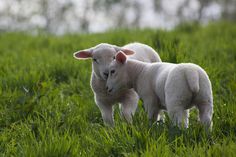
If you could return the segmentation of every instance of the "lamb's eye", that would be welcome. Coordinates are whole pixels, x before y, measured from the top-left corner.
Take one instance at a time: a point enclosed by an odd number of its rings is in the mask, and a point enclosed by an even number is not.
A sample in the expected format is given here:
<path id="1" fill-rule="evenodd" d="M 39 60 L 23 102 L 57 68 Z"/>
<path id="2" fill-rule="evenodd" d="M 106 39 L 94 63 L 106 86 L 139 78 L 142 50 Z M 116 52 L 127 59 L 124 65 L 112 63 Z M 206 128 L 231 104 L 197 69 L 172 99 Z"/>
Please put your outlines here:
<path id="1" fill-rule="evenodd" d="M 97 59 L 93 58 L 93 61 L 97 63 L 98 63 Z"/>
<path id="2" fill-rule="evenodd" d="M 113 59 L 115 59 L 115 56 L 113 56 Z"/>
<path id="3" fill-rule="evenodd" d="M 111 70 L 110 73 L 113 74 L 115 73 L 115 70 Z"/>

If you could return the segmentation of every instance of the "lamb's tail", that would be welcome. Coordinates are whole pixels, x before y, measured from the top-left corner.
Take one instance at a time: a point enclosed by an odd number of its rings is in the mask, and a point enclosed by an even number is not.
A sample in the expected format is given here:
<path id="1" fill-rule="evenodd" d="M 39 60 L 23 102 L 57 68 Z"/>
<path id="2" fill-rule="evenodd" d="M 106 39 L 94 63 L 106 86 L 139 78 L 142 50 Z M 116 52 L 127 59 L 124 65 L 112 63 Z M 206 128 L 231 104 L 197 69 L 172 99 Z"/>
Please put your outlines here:
<path id="1" fill-rule="evenodd" d="M 198 93 L 199 89 L 200 89 L 199 84 L 199 74 L 197 70 L 190 69 L 186 69 L 185 74 L 186 74 L 186 78 L 191 91 L 194 93 Z"/>

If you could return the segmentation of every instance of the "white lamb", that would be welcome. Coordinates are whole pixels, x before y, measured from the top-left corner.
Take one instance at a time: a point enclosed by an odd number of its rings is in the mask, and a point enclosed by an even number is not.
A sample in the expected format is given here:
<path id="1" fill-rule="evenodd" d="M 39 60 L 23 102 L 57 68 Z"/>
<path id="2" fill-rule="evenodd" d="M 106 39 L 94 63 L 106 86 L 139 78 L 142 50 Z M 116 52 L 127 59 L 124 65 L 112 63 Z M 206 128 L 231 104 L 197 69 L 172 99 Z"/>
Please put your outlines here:
<path id="1" fill-rule="evenodd" d="M 77 59 L 86 59 L 93 58 L 92 67 L 93 67 L 90 84 L 92 89 L 94 93 L 95 101 L 101 112 L 103 120 L 106 125 L 114 126 L 113 114 L 113 110 L 112 106 L 117 103 L 120 103 L 121 114 L 130 124 L 132 121 L 132 117 L 135 112 L 139 98 L 136 92 L 132 89 L 127 89 L 124 91 L 111 94 L 107 93 L 106 85 L 106 81 L 109 73 L 108 69 L 110 64 L 114 59 L 117 52 L 121 50 L 126 54 L 131 56 L 128 57 L 130 58 L 145 62 L 160 62 L 161 60 L 157 52 L 150 47 L 146 45 L 139 43 L 132 43 L 127 45 L 123 47 L 120 47 L 113 45 L 103 43 L 89 49 L 79 51 L 74 53 L 74 57 Z"/>
<path id="2" fill-rule="evenodd" d="M 206 72 L 202 68 L 197 65 L 189 63 L 174 64 L 168 63 L 145 63 L 134 60 L 127 60 L 126 55 L 120 51 L 116 56 L 116 58 L 111 64 L 109 68 L 109 76 L 107 82 L 108 93 L 112 93 L 132 88 L 136 91 L 144 103 L 144 107 L 148 114 L 148 118 L 156 120 L 158 115 L 161 110 L 167 110 L 168 114 L 170 118 L 174 124 L 179 126 L 188 127 L 188 123 L 189 109 L 195 106 L 198 108 L 200 121 L 202 123 L 210 129 L 212 125 L 213 103 L 213 98 L 212 94 L 211 83 Z"/>

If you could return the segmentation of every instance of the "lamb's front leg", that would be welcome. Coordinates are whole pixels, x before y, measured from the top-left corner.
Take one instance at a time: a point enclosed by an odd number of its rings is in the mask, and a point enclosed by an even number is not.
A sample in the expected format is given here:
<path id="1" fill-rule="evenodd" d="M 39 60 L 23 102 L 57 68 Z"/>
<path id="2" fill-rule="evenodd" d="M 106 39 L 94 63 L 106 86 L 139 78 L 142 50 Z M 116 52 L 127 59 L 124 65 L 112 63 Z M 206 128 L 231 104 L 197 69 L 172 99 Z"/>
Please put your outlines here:
<path id="1" fill-rule="evenodd" d="M 135 91 L 133 90 L 129 90 L 127 91 L 126 91 L 124 96 L 122 97 L 120 102 L 121 102 L 120 104 L 121 114 L 124 119 L 129 123 L 132 123 L 132 116 L 134 115 L 137 108 L 139 97 Z"/>
<path id="2" fill-rule="evenodd" d="M 152 123 L 157 121 L 159 116 L 160 108 L 159 109 L 157 98 L 156 100 L 155 96 L 147 96 L 149 97 L 145 97 L 143 100 L 144 104 L 144 107 L 146 111 L 148 114 L 149 123 L 151 123 L 152 125 Z"/>
<path id="3" fill-rule="evenodd" d="M 103 121 L 105 125 L 110 126 L 114 126 L 113 112 L 112 105 L 110 104 L 105 103 L 101 101 L 96 100 L 97 105 L 99 108 L 102 115 Z"/>

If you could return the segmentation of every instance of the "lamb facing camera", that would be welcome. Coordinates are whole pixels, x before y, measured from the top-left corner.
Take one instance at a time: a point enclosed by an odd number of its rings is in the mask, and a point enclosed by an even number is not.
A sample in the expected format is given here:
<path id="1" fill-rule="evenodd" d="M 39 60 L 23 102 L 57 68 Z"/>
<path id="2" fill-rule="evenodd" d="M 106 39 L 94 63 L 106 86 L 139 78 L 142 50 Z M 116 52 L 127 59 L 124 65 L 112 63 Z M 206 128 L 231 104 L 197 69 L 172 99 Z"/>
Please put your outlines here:
<path id="1" fill-rule="evenodd" d="M 212 125 L 213 104 L 213 100 L 211 83 L 206 72 L 202 68 L 197 65 L 190 63 L 173 64 L 171 63 L 146 63 L 135 60 L 128 60 L 125 54 L 121 51 L 117 53 L 116 58 L 109 66 L 109 74 L 107 82 L 107 88 L 108 92 L 113 93 L 117 92 L 121 90 L 133 88 L 144 102 L 144 106 L 150 120 L 156 120 L 161 110 L 166 110 L 174 125 L 187 128 L 188 126 L 189 109 L 194 106 L 198 107 L 200 122 L 210 129 L 211 129 Z"/>
<path id="2" fill-rule="evenodd" d="M 94 97 L 95 101 L 101 112 L 103 120 L 106 125 L 112 126 L 114 125 L 113 114 L 113 108 L 112 108 L 114 104 L 119 103 L 120 105 L 121 114 L 124 118 L 124 119 L 130 123 L 132 122 L 132 117 L 134 114 L 137 107 L 138 102 L 139 98 L 136 92 L 132 89 L 126 89 L 120 92 L 108 93 L 106 87 L 106 81 L 108 77 L 109 71 L 108 69 L 110 64 L 114 59 L 116 54 L 121 50 L 127 55 L 129 59 L 131 58 L 137 60 L 145 62 L 160 62 L 161 60 L 159 56 L 155 50 L 148 46 L 144 44 L 138 43 L 133 43 L 126 45 L 123 47 L 119 47 L 119 46 L 103 43 L 94 47 L 76 52 L 73 54 L 76 59 L 93 59 L 92 65 L 92 69 L 91 80 L 90 84 L 92 89 L 94 93 Z"/>

